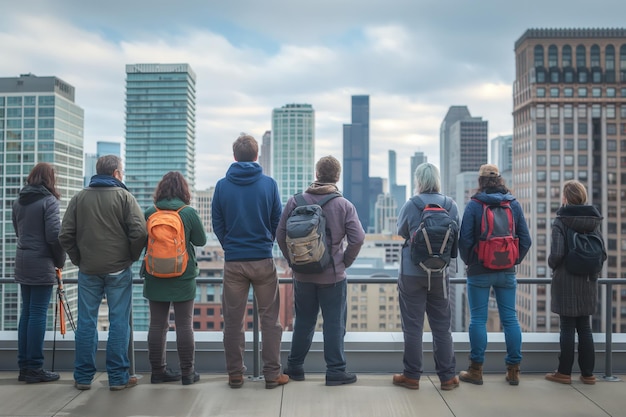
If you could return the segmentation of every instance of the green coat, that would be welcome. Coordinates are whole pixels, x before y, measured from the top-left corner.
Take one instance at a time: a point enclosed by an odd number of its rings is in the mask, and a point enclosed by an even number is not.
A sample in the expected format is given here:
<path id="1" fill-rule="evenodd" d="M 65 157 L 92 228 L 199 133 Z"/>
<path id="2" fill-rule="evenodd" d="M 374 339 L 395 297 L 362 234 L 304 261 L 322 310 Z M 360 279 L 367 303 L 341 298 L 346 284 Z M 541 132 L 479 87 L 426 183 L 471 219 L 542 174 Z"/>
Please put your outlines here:
<path id="1" fill-rule="evenodd" d="M 152 301 L 166 301 L 175 302 L 188 301 L 194 299 L 196 295 L 196 284 L 195 279 L 199 273 L 199 269 L 197 264 L 194 246 L 202 246 L 206 244 L 206 232 L 197 211 L 193 208 L 189 206 L 179 212 L 184 225 L 188 256 L 188 264 L 186 270 L 180 277 L 172 278 L 157 278 L 149 274 L 145 270 L 145 261 L 142 265 L 141 274 L 145 279 L 143 296 Z M 185 204 L 179 199 L 157 201 L 156 206 L 160 209 L 176 210 Z M 145 211 L 145 218 L 146 220 L 157 211 L 154 205 Z"/>

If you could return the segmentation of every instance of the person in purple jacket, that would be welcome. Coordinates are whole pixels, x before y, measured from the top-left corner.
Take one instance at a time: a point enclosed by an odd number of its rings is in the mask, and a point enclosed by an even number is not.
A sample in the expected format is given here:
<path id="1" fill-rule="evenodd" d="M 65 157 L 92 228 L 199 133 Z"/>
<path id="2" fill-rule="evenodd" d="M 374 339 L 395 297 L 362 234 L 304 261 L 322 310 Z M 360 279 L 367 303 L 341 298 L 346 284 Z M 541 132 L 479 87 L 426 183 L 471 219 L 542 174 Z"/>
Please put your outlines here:
<path id="1" fill-rule="evenodd" d="M 354 205 L 343 197 L 336 197 L 322 207 L 326 218 L 326 227 L 331 231 L 329 241 L 332 261 L 322 273 L 294 273 L 295 321 L 290 353 L 288 357 L 288 367 L 283 372 L 296 381 L 303 381 L 305 377 L 303 364 L 311 345 L 320 308 L 323 318 L 324 356 L 327 368 L 326 373 L 326 385 L 335 386 L 354 383 L 357 379 L 355 374 L 346 372 L 346 360 L 344 350 L 344 338 L 346 330 L 347 302 L 347 286 L 345 269 L 354 262 L 364 241 L 365 235 Z M 338 193 L 337 183 L 341 172 L 340 162 L 332 156 L 324 156 L 316 164 L 316 179 L 302 195 L 309 204 L 317 203 L 329 194 Z M 284 209 L 277 231 L 277 242 L 285 258 L 289 259 L 286 237 L 286 228 L 287 218 L 297 205 L 294 197 L 290 197 Z"/>
<path id="2" fill-rule="evenodd" d="M 214 231 L 222 246 L 225 256 L 222 304 L 224 320 L 224 347 L 230 388 L 239 388 L 243 385 L 245 340 L 244 319 L 246 313 L 250 284 L 253 288 L 260 317 L 263 344 L 262 355 L 266 389 L 272 389 L 289 382 L 289 377 L 281 373 L 280 350 L 282 331 L 279 315 L 280 303 L 278 279 L 272 251 L 277 228 L 282 209 L 276 180 L 263 174 L 261 166 L 256 162 L 258 155 L 258 143 L 251 135 L 242 134 L 233 144 L 234 163 L 229 167 L 226 177 L 217 181 L 212 202 L 212 222 Z"/>

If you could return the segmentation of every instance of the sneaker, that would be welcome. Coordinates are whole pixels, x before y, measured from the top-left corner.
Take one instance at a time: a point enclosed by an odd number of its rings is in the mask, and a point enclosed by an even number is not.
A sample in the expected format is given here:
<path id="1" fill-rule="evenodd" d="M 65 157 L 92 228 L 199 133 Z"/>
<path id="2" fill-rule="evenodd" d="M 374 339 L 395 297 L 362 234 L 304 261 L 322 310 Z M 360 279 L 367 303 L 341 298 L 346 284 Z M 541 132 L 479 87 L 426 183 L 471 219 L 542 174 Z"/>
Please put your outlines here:
<path id="1" fill-rule="evenodd" d="M 562 374 L 557 371 L 554 371 L 556 372 L 546 374 L 545 377 L 546 380 L 563 384 L 571 384 L 571 376 L 569 375 Z"/>
<path id="2" fill-rule="evenodd" d="M 404 376 L 404 374 L 394 374 L 393 377 L 393 384 L 395 385 L 404 387 L 409 389 L 418 390 L 419 388 L 419 379 L 414 379 Z"/>
<path id="3" fill-rule="evenodd" d="M 26 370 L 23 368 L 22 368 L 19 370 L 18 381 L 23 382 L 25 381 L 25 377 L 24 374 Z"/>
<path id="4" fill-rule="evenodd" d="M 177 372 L 167 368 L 164 373 L 157 374 L 152 372 L 151 379 L 151 383 L 153 384 L 169 382 L 179 381 L 181 380 L 181 376 L 180 372 Z"/>
<path id="5" fill-rule="evenodd" d="M 50 372 L 41 368 L 37 369 L 25 369 L 23 373 L 25 383 L 29 383 L 50 382 L 54 381 L 59 380 L 60 377 L 58 373 L 54 372 Z"/>
<path id="6" fill-rule="evenodd" d="M 241 374 L 238 374 L 234 375 L 229 375 L 228 385 L 232 388 L 235 389 L 240 388 L 243 386 L 244 382 L 243 375 Z"/>
<path id="7" fill-rule="evenodd" d="M 357 381 L 357 377 L 355 374 L 347 372 L 340 372 L 342 373 L 331 375 L 333 376 L 326 375 L 326 386 L 336 386 L 355 383 Z"/>
<path id="8" fill-rule="evenodd" d="M 581 381 L 585 384 L 590 385 L 594 385 L 596 382 L 596 377 L 593 375 L 589 376 L 585 376 L 581 375 L 580 378 Z"/>
<path id="9" fill-rule="evenodd" d="M 459 378 L 456 376 L 451 379 L 447 381 L 441 383 L 441 390 L 449 391 L 459 387 L 460 383 L 459 382 Z"/>
<path id="10" fill-rule="evenodd" d="M 265 385 L 266 389 L 273 389 L 281 385 L 286 385 L 289 381 L 289 376 L 285 374 L 280 374 L 276 380 L 267 380 L 266 378 Z"/>
<path id="11" fill-rule="evenodd" d="M 288 368 L 284 370 L 283 371 L 284 374 L 289 376 L 289 378 L 295 381 L 304 381 L 305 379 L 305 374 L 303 369 L 301 368 Z"/>
<path id="12" fill-rule="evenodd" d="M 110 386 L 110 391 L 119 391 L 123 390 L 127 388 L 131 388 L 137 385 L 138 384 L 138 380 L 136 376 L 131 376 L 128 381 L 125 385 L 120 385 Z"/>
<path id="13" fill-rule="evenodd" d="M 91 388 L 91 384 L 82 384 L 75 381 L 74 384 L 75 388 L 79 390 L 90 390 Z"/>
<path id="14" fill-rule="evenodd" d="M 180 377 L 179 379 L 181 380 L 182 385 L 191 385 L 199 381 L 200 379 L 200 375 L 198 372 L 194 371 L 192 374 Z"/>

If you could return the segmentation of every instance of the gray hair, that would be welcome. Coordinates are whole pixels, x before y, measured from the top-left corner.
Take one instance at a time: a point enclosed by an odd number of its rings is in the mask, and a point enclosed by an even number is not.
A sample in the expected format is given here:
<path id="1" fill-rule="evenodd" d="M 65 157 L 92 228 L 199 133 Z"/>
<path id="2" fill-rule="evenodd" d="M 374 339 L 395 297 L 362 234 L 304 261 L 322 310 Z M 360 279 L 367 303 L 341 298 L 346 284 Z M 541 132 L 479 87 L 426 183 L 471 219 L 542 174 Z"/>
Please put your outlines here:
<path id="1" fill-rule="evenodd" d="M 115 155 L 104 155 L 97 160 L 96 167 L 96 171 L 98 175 L 108 175 L 112 176 L 115 171 L 120 168 L 122 162 L 121 158 Z"/>
<path id="2" fill-rule="evenodd" d="M 441 184 L 439 170 L 435 165 L 426 162 L 419 165 L 416 169 L 414 175 L 414 179 L 416 184 L 416 188 L 415 192 L 418 194 L 425 193 L 438 193 L 441 189 Z"/>

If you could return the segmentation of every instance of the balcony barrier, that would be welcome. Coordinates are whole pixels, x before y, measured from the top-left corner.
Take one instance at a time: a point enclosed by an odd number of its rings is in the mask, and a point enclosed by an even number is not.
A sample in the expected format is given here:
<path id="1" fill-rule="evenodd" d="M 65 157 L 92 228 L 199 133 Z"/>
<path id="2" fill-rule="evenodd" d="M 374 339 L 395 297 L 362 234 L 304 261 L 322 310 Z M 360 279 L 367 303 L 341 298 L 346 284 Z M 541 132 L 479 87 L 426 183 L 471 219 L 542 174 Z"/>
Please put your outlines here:
<path id="1" fill-rule="evenodd" d="M 613 336 L 612 297 L 607 295 L 605 310 L 604 357 L 604 379 L 608 381 L 620 380 L 613 375 Z M 253 298 L 253 324 L 252 335 L 253 379 L 261 378 L 261 370 L 259 324 L 257 308 Z M 397 278 L 389 276 L 374 275 L 376 276 L 348 276 L 348 284 L 397 284 Z M 600 278 L 597 283 L 606 286 L 607 294 L 612 294 L 613 285 L 626 285 L 626 279 L 620 278 Z M 551 278 L 517 278 L 518 284 L 551 284 Z M 131 332 L 131 342 L 129 346 L 129 355 L 131 362 L 131 373 L 135 374 L 135 332 Z M 222 277 L 211 278 L 200 277 L 196 279 L 197 284 L 222 284 Z M 469 350 L 469 340 L 466 333 L 459 333 L 464 340 L 456 341 L 460 338 L 455 336 L 455 345 L 461 345 L 462 349 Z M 451 284 L 458 285 L 466 284 L 466 278 L 450 278 Z M 279 284 L 292 284 L 292 278 L 279 278 Z M 0 284 L 15 284 L 13 279 L 0 279 Z M 66 278 L 63 284 L 77 284 L 77 280 Z M 363 349 L 357 349 L 359 355 L 367 357 L 367 351 Z M 134 279 L 133 284 L 143 284 L 143 279 Z M 620 346 L 626 343 L 626 339 L 620 336 Z M 353 337 L 356 344 L 364 342 L 357 337 Z M 430 343 L 426 334 L 423 343 Z M 16 331 L 12 337 L 14 342 L 17 337 Z M 401 343 L 392 337 L 394 344 Z M 536 340 L 537 346 L 542 346 L 539 340 Z M 500 341 L 495 343 L 504 343 L 503 336 Z M 380 355 L 381 351 L 376 351 L 376 355 Z M 211 344 L 217 344 L 215 339 Z M 598 344 L 597 337 L 593 337 Z M 351 335 L 362 334 L 357 332 Z M 132 313 L 131 315 L 131 328 L 132 326 Z M 545 350 L 537 353 L 545 353 Z M 543 362 L 548 358 L 542 358 Z"/>

